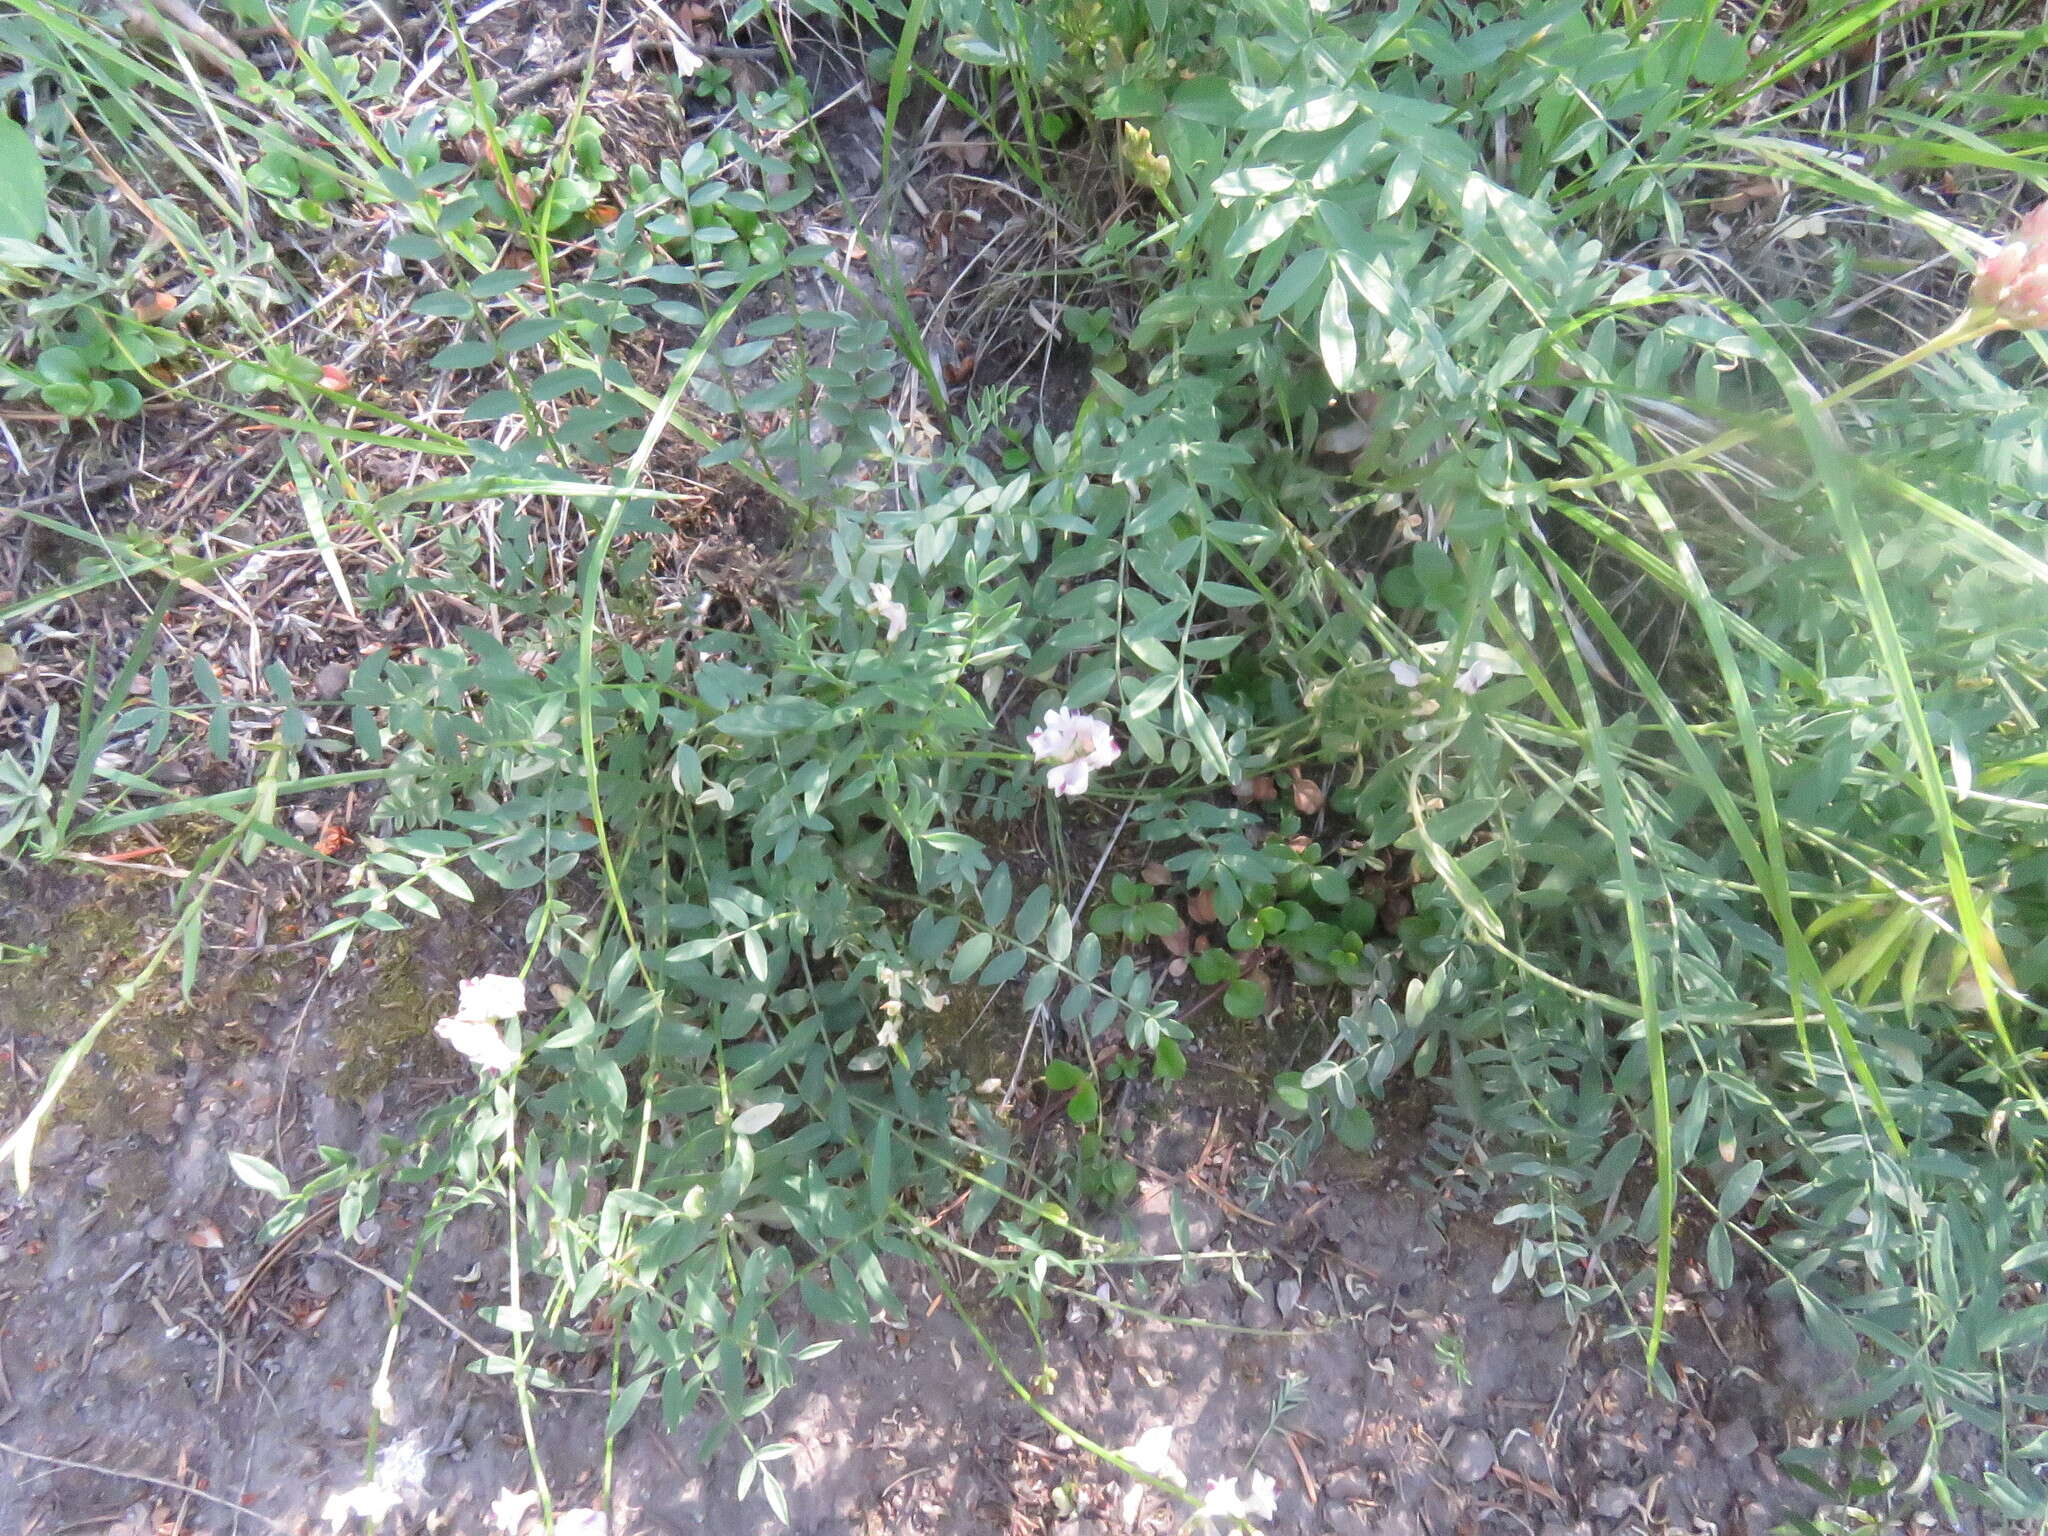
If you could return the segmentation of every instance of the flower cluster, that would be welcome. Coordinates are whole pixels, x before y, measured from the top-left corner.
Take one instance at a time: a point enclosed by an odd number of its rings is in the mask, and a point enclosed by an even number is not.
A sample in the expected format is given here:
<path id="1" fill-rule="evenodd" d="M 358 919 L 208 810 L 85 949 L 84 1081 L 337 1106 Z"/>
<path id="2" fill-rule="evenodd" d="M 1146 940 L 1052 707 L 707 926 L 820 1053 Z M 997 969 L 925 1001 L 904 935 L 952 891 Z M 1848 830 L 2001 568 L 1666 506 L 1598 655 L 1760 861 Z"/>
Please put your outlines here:
<path id="1" fill-rule="evenodd" d="M 877 962 L 876 979 L 884 989 L 885 996 L 879 1006 L 884 1021 L 877 1033 L 877 1045 L 885 1049 L 893 1048 L 898 1042 L 906 1007 L 905 992 L 911 991 L 926 1010 L 936 1012 L 944 1008 L 950 995 L 933 991 L 917 973 L 908 969 L 898 969 L 884 962 Z"/>
<path id="2" fill-rule="evenodd" d="M 457 1013 L 436 1023 L 435 1032 L 452 1048 L 486 1073 L 508 1073 L 518 1065 L 519 1055 L 506 1041 L 498 1024 L 522 1015 L 526 1006 L 524 982 L 521 978 L 494 974 L 460 981 Z"/>
<path id="3" fill-rule="evenodd" d="M 1277 1485 L 1272 1477 L 1256 1470 L 1250 1474 L 1248 1491 L 1240 1493 L 1235 1477 L 1212 1480 L 1191 1518 L 1191 1522 L 1224 1522 L 1230 1530 L 1242 1530 L 1273 1519 L 1277 1510 Z M 1136 1441 L 1113 1453 L 1124 1463 L 1146 1475 L 1185 1490 L 1188 1486 L 1186 1474 L 1172 1454 L 1173 1426 L 1164 1425 L 1147 1428 Z M 1134 1524 L 1149 1485 L 1135 1481 L 1125 1494 L 1121 1509 L 1124 1525 Z"/>
<path id="4" fill-rule="evenodd" d="M 2007 327 L 2024 330 L 2048 327 L 2048 202 L 2036 207 L 2023 219 L 2014 237 L 1981 263 L 1970 296 L 1970 308 L 1981 313 L 1993 315 Z"/>
<path id="5" fill-rule="evenodd" d="M 1107 723 L 1074 710 L 1048 710 L 1040 727 L 1029 734 L 1026 741 L 1035 760 L 1052 764 L 1046 782 L 1053 795 L 1070 797 L 1086 792 L 1093 771 L 1110 766 L 1121 752 Z"/>
<path id="6" fill-rule="evenodd" d="M 906 606 L 895 598 L 888 583 L 871 583 L 869 590 L 870 600 L 862 611 L 886 624 L 885 641 L 893 642 L 901 636 L 907 627 L 908 616 Z"/>

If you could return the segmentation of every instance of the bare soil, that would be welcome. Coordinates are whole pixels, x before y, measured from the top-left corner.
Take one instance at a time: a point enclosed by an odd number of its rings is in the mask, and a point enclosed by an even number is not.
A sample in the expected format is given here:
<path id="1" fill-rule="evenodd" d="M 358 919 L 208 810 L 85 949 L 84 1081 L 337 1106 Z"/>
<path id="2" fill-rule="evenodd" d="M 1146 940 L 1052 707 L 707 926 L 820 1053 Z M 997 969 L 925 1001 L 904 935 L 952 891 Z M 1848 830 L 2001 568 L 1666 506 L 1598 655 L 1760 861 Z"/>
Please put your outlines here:
<path id="1" fill-rule="evenodd" d="M 1153 1493 L 1124 1521 L 1125 1480 L 1032 1411 L 986 1362 L 970 1319 L 1021 1379 L 1050 1382 L 1040 1404 L 1074 1432 L 1115 1448 L 1164 1423 L 1191 1481 L 1263 1470 L 1280 1486 L 1276 1532 L 1456 1536 L 1492 1529 L 1545 1536 L 1693 1530 L 1760 1536 L 1813 1501 L 1773 1465 L 1791 1436 L 1812 1435 L 1831 1369 L 1790 1312 L 1757 1296 L 1690 1294 L 1670 1346 L 1678 1400 L 1646 1392 L 1639 1350 L 1521 1290 L 1492 1294 L 1503 1239 L 1481 1220 L 1445 1217 L 1397 1156 L 1332 1163 L 1253 1210 L 1239 1172 L 1258 1170 L 1226 1114 L 1190 1109 L 1143 1143 L 1147 1175 L 1131 1205 L 1097 1223 L 1121 1245 L 1101 1289 L 1057 1306 L 1038 1345 L 1018 1314 L 958 1283 L 964 1321 L 930 1273 L 898 1274 L 908 1315 L 881 1320 L 805 1366 L 755 1438 L 788 1440 L 791 1529 L 806 1533 L 1098 1533 L 1176 1530 L 1180 1516 Z M 120 1091 L 167 1109 L 126 1122 L 106 1107 L 47 1136 L 31 1193 L 0 1200 L 0 1529 L 26 1536 L 317 1531 L 326 1499 L 363 1481 L 372 1448 L 371 1388 L 388 1346 L 396 1421 L 380 1433 L 382 1465 L 409 1469 L 388 1532 L 490 1532 L 492 1501 L 533 1481 L 510 1387 L 464 1369 L 506 1284 L 503 1236 L 489 1212 L 465 1214 L 429 1251 L 417 1252 L 414 1205 L 390 1198 L 354 1244 L 318 1225 L 277 1246 L 257 1240 L 269 1203 L 232 1178 L 226 1153 L 246 1149 L 302 1176 L 323 1144 L 364 1152 L 459 1085 L 428 1036 L 434 1009 L 464 973 L 517 959 L 517 914 L 470 913 L 421 930 L 346 978 L 304 973 L 161 1020 L 170 1047 Z M 621 1536 L 764 1533 L 781 1528 L 760 1497 L 738 1498 L 739 1447 L 698 1460 L 705 1423 L 665 1434 L 650 1407 L 624 1434 L 611 1474 L 611 1530 Z M 603 1500 L 602 1390 L 543 1396 L 535 1428 L 558 1506 Z M 88 993 L 14 986 L 0 993 L 0 1029 L 19 1088 L 85 1021 Z M 32 923 L 20 902 L 0 906 L 9 933 L 64 930 L 46 900 Z M 416 1017 L 364 1022 L 396 994 L 419 999 Z M 80 915 L 107 892 L 76 882 L 63 891 Z M 364 1052 L 397 1063 L 385 1082 L 365 1072 Z"/>

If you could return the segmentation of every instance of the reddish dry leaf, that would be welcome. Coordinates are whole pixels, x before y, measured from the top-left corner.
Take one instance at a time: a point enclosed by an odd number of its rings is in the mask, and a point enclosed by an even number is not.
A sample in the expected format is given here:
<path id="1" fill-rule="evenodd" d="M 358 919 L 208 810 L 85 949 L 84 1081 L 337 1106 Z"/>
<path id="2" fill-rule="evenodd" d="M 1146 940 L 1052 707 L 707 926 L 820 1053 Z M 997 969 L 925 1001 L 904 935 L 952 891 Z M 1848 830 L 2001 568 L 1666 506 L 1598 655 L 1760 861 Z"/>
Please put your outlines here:
<path id="1" fill-rule="evenodd" d="M 1263 774 L 1232 785 L 1232 794 L 1242 802 L 1261 803 L 1271 801 L 1277 797 L 1277 787 L 1272 776 Z"/>
<path id="2" fill-rule="evenodd" d="M 218 1225 L 211 1221 L 203 1221 L 188 1232 L 186 1240 L 190 1246 L 203 1250 L 216 1250 L 224 1248 L 225 1242 Z"/>
<path id="3" fill-rule="evenodd" d="M 1769 178 L 1750 178 L 1738 183 L 1727 193 L 1711 201 L 1709 206 L 1714 212 L 1725 215 L 1739 212 L 1750 204 L 1781 199 L 1789 193 L 1789 186 Z"/>
<path id="4" fill-rule="evenodd" d="M 1172 873 L 1161 863 L 1152 860 L 1143 866 L 1140 873 L 1143 880 L 1155 886 L 1163 886 L 1172 884 Z"/>
<path id="5" fill-rule="evenodd" d="M 939 141 L 937 146 L 945 156 L 961 167 L 969 169 L 980 169 L 987 161 L 991 147 L 989 140 L 977 135 L 955 139 Z"/>
<path id="6" fill-rule="evenodd" d="M 1213 893 L 1209 889 L 1197 890 L 1186 903 L 1187 916 L 1190 921 L 1205 924 L 1214 923 L 1217 919 Z"/>
<path id="7" fill-rule="evenodd" d="M 1325 792 L 1318 783 L 1302 775 L 1298 768 L 1293 770 L 1292 797 L 1296 810 L 1304 816 L 1313 815 L 1321 811 L 1325 803 Z"/>

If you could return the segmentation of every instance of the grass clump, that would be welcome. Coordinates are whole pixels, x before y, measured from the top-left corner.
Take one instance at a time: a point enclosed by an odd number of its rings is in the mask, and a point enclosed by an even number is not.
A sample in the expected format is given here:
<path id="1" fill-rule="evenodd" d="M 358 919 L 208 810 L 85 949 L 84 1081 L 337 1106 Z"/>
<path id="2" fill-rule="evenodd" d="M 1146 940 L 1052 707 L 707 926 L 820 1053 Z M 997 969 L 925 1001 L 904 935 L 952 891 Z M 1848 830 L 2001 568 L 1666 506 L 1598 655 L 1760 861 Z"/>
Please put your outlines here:
<path id="1" fill-rule="evenodd" d="M 2023 79 L 2026 33 L 1978 29 L 1945 54 L 1941 20 L 1850 131 L 1781 86 L 1878 25 L 1873 14 L 1808 9 L 1781 31 L 1681 0 L 1658 7 L 1053 3 L 735 9 L 656 90 L 696 131 L 644 165 L 599 126 L 618 38 L 589 36 L 552 112 L 525 106 L 459 32 L 460 88 L 391 116 L 365 115 L 392 82 L 348 10 L 290 12 L 270 53 L 201 76 L 177 36 L 131 60 L 96 20 L 37 2 L 18 15 L 43 222 L 3 249 L 45 297 L 9 354 L 15 392 L 80 422 L 200 407 L 266 428 L 278 450 L 245 499 L 294 519 L 217 555 L 114 529 L 62 588 L 9 600 L 8 625 L 123 581 L 163 594 L 120 668 L 4 761 L 0 840 L 44 857 L 196 807 L 229 820 L 194 865 L 177 951 L 197 970 L 209 882 L 232 861 L 314 856 L 348 863 L 331 954 L 493 885 L 531 893 L 526 943 L 567 982 L 518 1038 L 524 1065 L 436 1112 L 387 1165 L 317 1170 L 287 1207 L 396 1178 L 504 1210 L 521 1272 L 546 1276 L 493 1369 L 546 1386 L 534 1351 L 608 1351 L 622 1420 L 651 1397 L 674 1423 L 707 1397 L 744 1436 L 813 1346 L 774 1304 L 793 1297 L 823 1334 L 901 1310 L 882 1262 L 942 1246 L 1029 1308 L 1096 1249 L 1018 1146 L 1022 1090 L 1076 1125 L 1075 1186 L 1104 1200 L 1129 1187 L 1110 1112 L 1137 1081 L 1176 1082 L 1204 1052 L 1261 1056 L 1245 1027 L 1335 1015 L 1274 1083 L 1273 1167 L 1373 1141 L 1373 1107 L 1403 1073 L 1442 1084 L 1440 1186 L 1512 1205 L 1520 1239 L 1503 1268 L 1640 1336 L 1653 1378 L 1682 1248 L 1721 1286 L 1747 1275 L 1784 1291 L 1861 1378 L 1840 1409 L 1908 1461 L 1898 1491 L 2038 1518 L 2033 1270 L 2047 1241 L 2038 998 L 2048 971 L 2042 869 L 2036 337 L 1910 327 L 1959 294 L 1885 296 L 1836 206 L 1918 237 L 1929 273 L 1977 253 L 2011 187 L 1993 82 Z M 921 122 L 1043 216 L 1050 359 L 1086 381 L 1073 420 L 1019 417 L 1019 387 L 975 377 L 985 346 L 912 270 Z M 176 599 L 262 553 L 297 551 L 368 634 L 328 697 L 287 667 L 166 666 Z M 279 252 L 347 228 L 393 374 L 277 343 L 269 307 L 312 304 L 321 266 Z M 1836 275 L 1709 285 L 1721 219 L 1758 217 L 1759 179 Z M 76 203 L 77 156 L 132 121 L 173 167 L 124 234 Z M 198 275 L 193 297 L 142 321 L 106 310 L 104 271 L 162 240 Z M 738 485 L 758 501 L 756 585 L 699 566 L 709 505 Z M 277 807 L 375 778 L 357 848 L 307 847 Z M 1859 166 L 1945 67 L 1973 79 L 1903 166 Z M 1049 780 L 1051 710 L 1107 725 L 1118 754 Z M 148 766 L 189 746 L 237 772 L 203 805 L 152 783 Z M 830 71 L 885 122 L 870 165 L 835 137 Z M 1997 1471 L 1964 1480 L 1944 1445 L 1964 1429 L 2000 1447 Z M 993 1056 L 933 1054 L 987 1016 L 1006 1032 Z M 780 1444 L 753 1442 L 746 1480 L 776 1499 Z M 191 177 L 260 152 L 259 172 L 197 195 Z"/>

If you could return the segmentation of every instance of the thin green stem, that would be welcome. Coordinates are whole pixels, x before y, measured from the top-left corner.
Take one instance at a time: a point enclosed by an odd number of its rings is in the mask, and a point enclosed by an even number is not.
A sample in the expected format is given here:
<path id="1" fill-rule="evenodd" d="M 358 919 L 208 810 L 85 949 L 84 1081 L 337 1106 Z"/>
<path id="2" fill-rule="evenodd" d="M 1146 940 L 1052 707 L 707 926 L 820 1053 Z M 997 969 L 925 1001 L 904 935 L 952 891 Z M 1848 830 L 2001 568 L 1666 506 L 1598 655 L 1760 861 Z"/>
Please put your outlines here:
<path id="1" fill-rule="evenodd" d="M 2008 327 L 2006 322 L 1991 312 L 1973 309 L 1965 311 L 1952 325 L 1934 337 L 1812 403 L 1811 411 L 1825 412 L 1905 370 L 1943 352 Z M 1711 459 L 1747 443 L 1773 430 L 1797 425 L 1798 416 L 1790 411 L 1777 414 L 1764 423 L 1732 429 L 1691 449 L 1647 465 L 1622 467 L 1598 475 L 1555 479 L 1543 483 L 1551 491 L 1585 491 L 1623 480 L 1643 479 Z"/>

